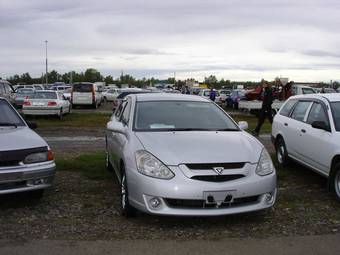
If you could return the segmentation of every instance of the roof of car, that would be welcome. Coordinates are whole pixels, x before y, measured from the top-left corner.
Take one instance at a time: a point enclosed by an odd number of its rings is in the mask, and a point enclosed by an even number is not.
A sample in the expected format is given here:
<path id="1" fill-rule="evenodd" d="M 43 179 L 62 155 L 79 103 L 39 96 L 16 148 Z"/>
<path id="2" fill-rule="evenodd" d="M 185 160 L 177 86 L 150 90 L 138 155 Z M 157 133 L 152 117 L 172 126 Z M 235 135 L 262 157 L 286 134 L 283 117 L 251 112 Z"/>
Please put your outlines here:
<path id="1" fill-rule="evenodd" d="M 300 99 L 307 98 L 311 98 L 320 99 L 324 98 L 331 102 L 340 101 L 340 93 L 324 93 L 322 94 L 311 94 L 299 95 L 291 97 L 292 98 Z"/>
<path id="2" fill-rule="evenodd" d="M 186 101 L 208 102 L 210 101 L 202 97 L 194 95 L 181 94 L 161 93 L 147 93 L 145 94 L 140 94 L 130 95 L 136 97 L 136 100 L 139 101 Z"/>

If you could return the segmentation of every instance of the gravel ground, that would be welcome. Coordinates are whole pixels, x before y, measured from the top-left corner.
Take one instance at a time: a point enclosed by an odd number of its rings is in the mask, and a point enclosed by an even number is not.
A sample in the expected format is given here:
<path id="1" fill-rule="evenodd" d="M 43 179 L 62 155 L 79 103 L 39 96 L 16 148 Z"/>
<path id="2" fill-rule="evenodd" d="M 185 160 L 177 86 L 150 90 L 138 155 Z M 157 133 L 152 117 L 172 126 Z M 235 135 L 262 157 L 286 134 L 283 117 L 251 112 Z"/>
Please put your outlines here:
<path id="1" fill-rule="evenodd" d="M 230 237 L 250 237 L 259 238 L 273 236 L 319 235 L 336 233 L 340 233 L 340 206 L 326 190 L 326 180 L 310 171 L 293 163 L 289 169 L 278 169 L 279 174 L 278 183 L 279 187 L 278 200 L 273 210 L 268 214 L 253 213 L 229 216 L 207 218 L 183 217 L 163 217 L 147 215 L 141 213 L 135 218 L 127 219 L 119 215 L 118 209 L 119 201 L 119 189 L 116 181 L 112 179 L 97 181 L 88 179 L 79 173 L 68 171 L 61 171 L 57 172 L 54 186 L 46 192 L 44 198 L 40 201 L 35 200 L 26 194 L 19 194 L 0 197 L 0 239 L 50 239 L 85 240 L 150 239 L 184 240 L 201 239 L 217 240 Z M 94 152 L 103 150 L 103 142 L 99 140 L 97 145 L 91 144 L 86 145 L 78 143 L 61 143 L 57 146 L 50 144 L 58 156 L 71 155 L 75 152 L 80 153 L 87 152 L 87 147 L 95 146 Z M 80 136 L 93 134 L 102 135 L 101 131 L 86 130 L 82 133 L 78 130 L 73 130 L 68 133 Z M 55 133 L 61 133 L 56 130 L 39 130 L 41 134 L 50 136 Z M 272 151 L 267 136 L 264 143 Z"/>

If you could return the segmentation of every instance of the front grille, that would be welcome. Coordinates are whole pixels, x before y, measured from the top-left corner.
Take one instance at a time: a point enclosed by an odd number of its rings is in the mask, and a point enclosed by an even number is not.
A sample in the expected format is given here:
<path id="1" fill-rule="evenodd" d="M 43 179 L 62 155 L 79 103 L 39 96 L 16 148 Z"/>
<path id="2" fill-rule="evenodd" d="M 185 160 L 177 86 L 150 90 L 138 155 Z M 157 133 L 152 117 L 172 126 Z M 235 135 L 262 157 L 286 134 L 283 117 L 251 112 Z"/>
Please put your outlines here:
<path id="1" fill-rule="evenodd" d="M 259 198 L 259 196 L 251 196 L 249 197 L 236 198 L 232 201 L 234 202 L 226 203 L 222 203 L 218 208 L 216 204 L 206 204 L 205 200 L 196 200 L 174 199 L 165 199 L 165 201 L 170 208 L 183 209 L 209 209 L 224 208 L 228 208 L 240 206 L 244 206 L 252 204 L 257 202 Z"/>
<path id="2" fill-rule="evenodd" d="M 5 167 L 18 166 L 20 162 L 21 161 L 16 160 L 12 160 L 8 161 L 0 161 L 0 167 Z"/>
<path id="3" fill-rule="evenodd" d="M 0 183 L 0 190 L 16 189 L 17 188 L 26 187 L 26 181 L 20 181 L 18 182 L 14 182 L 4 183 Z"/>
<path id="4" fill-rule="evenodd" d="M 240 174 L 235 174 L 231 175 L 204 175 L 194 176 L 190 178 L 192 179 L 201 181 L 212 182 L 223 182 L 235 180 L 245 177 L 244 175 Z"/>
<path id="5" fill-rule="evenodd" d="M 189 169 L 194 170 L 201 170 L 212 169 L 215 167 L 222 167 L 225 169 L 239 169 L 244 167 L 245 163 L 246 162 L 234 162 L 232 163 L 204 163 L 186 164 L 186 165 Z"/>

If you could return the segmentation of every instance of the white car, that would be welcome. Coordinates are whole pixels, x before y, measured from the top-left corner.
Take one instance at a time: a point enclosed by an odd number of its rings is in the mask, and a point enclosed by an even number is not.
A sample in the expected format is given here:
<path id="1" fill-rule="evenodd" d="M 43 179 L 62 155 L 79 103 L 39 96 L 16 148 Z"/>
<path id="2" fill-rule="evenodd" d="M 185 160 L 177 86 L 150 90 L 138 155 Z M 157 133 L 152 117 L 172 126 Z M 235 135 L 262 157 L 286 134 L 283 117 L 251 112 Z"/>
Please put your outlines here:
<path id="1" fill-rule="evenodd" d="M 272 140 L 276 148 L 277 159 L 280 165 L 286 165 L 291 158 L 318 173 L 328 178 L 328 186 L 334 193 L 340 202 L 340 94 L 311 94 L 309 95 L 302 95 L 290 97 L 275 116 L 272 127 Z"/>
<path id="2" fill-rule="evenodd" d="M 120 186 L 120 196 L 121 200 L 120 209 L 123 215 L 132 216 L 137 209 L 146 213 L 162 215 L 201 216 L 214 216 L 248 212 L 268 209 L 274 205 L 276 197 L 276 172 L 269 154 L 260 142 L 242 129 L 246 129 L 248 124 L 244 122 L 235 123 L 228 114 L 209 100 L 197 96 L 167 93 L 144 93 L 127 95 L 107 124 L 106 141 L 107 163 L 107 169 L 116 173 Z"/>
<path id="3" fill-rule="evenodd" d="M 71 99 L 72 105 L 91 105 L 95 108 L 98 108 L 101 104 L 103 100 L 103 97 L 101 89 L 95 84 L 86 82 L 80 82 L 82 83 L 77 83 L 73 84 L 73 87 L 71 95 Z"/>
<path id="4" fill-rule="evenodd" d="M 107 91 L 103 92 L 103 97 L 104 101 L 114 101 L 120 93 L 120 90 L 118 89 L 108 89 Z"/>
<path id="5" fill-rule="evenodd" d="M 23 115 L 56 115 L 60 118 L 64 117 L 62 116 L 71 112 L 71 105 L 69 101 L 65 98 L 61 92 L 45 90 L 46 91 L 36 91 L 35 93 L 31 94 L 29 98 L 24 101 L 23 106 Z"/>

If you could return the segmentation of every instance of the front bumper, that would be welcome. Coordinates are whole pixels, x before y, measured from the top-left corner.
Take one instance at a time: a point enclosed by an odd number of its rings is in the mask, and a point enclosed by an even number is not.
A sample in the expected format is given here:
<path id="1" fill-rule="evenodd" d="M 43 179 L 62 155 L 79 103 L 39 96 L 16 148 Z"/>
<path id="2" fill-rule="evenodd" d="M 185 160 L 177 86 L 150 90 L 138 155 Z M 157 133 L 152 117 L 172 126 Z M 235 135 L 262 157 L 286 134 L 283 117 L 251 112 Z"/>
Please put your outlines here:
<path id="1" fill-rule="evenodd" d="M 186 173 L 179 167 L 169 167 L 175 173 L 175 177 L 170 180 L 165 180 L 157 179 L 142 175 L 134 169 L 127 171 L 127 177 L 129 192 L 129 200 L 132 206 L 146 213 L 164 215 L 193 216 L 213 216 L 243 213 L 271 208 L 274 204 L 276 199 L 276 172 L 267 176 L 259 176 L 255 174 L 256 164 L 247 164 L 246 171 L 247 175 L 241 179 L 223 182 L 212 182 L 195 180 L 188 178 Z M 206 193 L 232 195 L 232 199 L 227 203 L 219 203 L 214 206 L 206 204 Z M 161 204 L 156 208 L 152 207 L 150 200 L 153 198 L 157 198 Z M 270 199 L 267 198 L 270 194 Z"/>
<path id="2" fill-rule="evenodd" d="M 43 189 L 47 188 L 51 186 L 55 175 L 56 167 L 54 161 L 50 161 L 46 162 L 27 165 L 22 164 L 17 166 L 4 167 L 0 167 L 0 194 L 5 194 L 21 192 Z"/>

